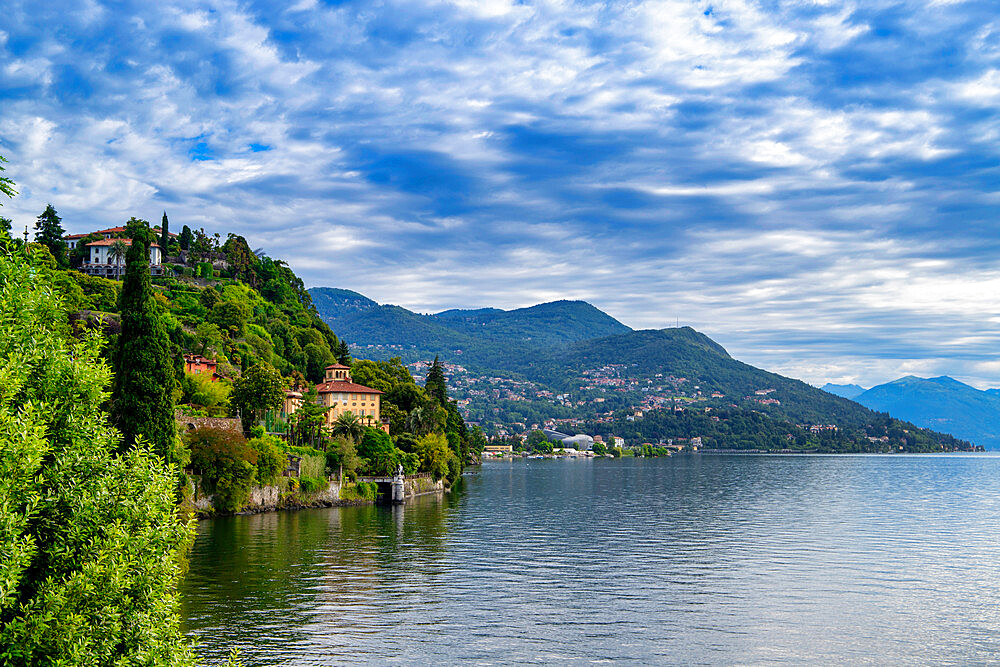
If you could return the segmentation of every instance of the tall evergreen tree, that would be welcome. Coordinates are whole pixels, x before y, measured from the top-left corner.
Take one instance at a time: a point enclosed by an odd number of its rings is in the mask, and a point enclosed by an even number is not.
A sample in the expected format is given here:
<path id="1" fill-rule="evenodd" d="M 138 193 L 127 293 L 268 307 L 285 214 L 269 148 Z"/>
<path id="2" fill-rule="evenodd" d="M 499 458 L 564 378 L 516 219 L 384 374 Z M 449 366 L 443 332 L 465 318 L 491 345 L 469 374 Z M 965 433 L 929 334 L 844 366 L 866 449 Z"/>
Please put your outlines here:
<path id="1" fill-rule="evenodd" d="M 425 390 L 427 394 L 437 400 L 442 407 L 446 406 L 448 402 L 446 380 L 443 369 L 436 355 L 433 363 L 428 372 L 425 384 Z"/>
<path id="2" fill-rule="evenodd" d="M 67 252 L 67 243 L 63 238 L 65 231 L 61 225 L 61 219 L 52 205 L 48 204 L 42 214 L 38 216 L 35 228 L 35 241 L 47 247 L 61 268 L 68 265 Z"/>
<path id="3" fill-rule="evenodd" d="M 340 339 L 335 349 L 333 351 L 339 363 L 346 365 L 352 365 L 352 359 L 349 346 L 346 341 Z"/>
<path id="4" fill-rule="evenodd" d="M 164 211 L 162 216 L 161 225 L 161 233 L 159 241 L 159 244 L 164 254 L 166 254 L 169 247 L 170 238 L 169 233 L 169 224 L 166 212 Z"/>
<path id="5" fill-rule="evenodd" d="M 152 236 L 147 222 L 132 218 L 126 228 L 133 242 L 126 255 L 126 267 L 119 303 L 121 326 L 115 358 L 115 374 L 112 398 L 112 419 L 122 433 L 124 447 L 131 446 L 141 434 L 155 452 L 171 463 L 177 463 L 173 392 L 176 380 L 171 359 L 169 342 L 153 292 L 150 275 L 149 252 Z"/>
<path id="6" fill-rule="evenodd" d="M 179 237 L 179 244 L 181 249 L 186 251 L 190 249 L 190 246 L 193 239 L 193 234 L 190 228 L 185 224 Z"/>

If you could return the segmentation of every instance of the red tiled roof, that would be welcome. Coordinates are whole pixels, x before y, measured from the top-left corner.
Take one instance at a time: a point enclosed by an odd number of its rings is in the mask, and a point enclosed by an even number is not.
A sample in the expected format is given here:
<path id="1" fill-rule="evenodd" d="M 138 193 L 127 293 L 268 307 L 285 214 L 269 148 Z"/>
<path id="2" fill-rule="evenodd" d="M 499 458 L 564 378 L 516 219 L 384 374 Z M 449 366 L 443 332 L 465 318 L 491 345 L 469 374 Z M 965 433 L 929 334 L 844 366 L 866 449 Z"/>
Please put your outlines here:
<path id="1" fill-rule="evenodd" d="M 383 394 L 381 391 L 351 382 L 334 380 L 317 385 L 317 393 L 352 393 L 375 394 Z"/>
<path id="2" fill-rule="evenodd" d="M 88 242 L 87 247 L 94 246 L 109 246 L 121 240 L 125 245 L 130 246 L 132 241 L 126 238 L 114 238 L 112 239 L 103 239 L 89 243 Z M 150 247 L 160 247 L 159 245 L 154 243 Z"/>
<path id="3" fill-rule="evenodd" d="M 67 240 L 79 239 L 92 234 L 107 234 L 124 233 L 127 229 L 123 227 L 116 227 L 80 234 L 75 234 L 65 235 L 62 239 Z M 167 232 L 172 239 L 178 237 L 178 234 L 171 232 Z M 151 231 L 159 232 L 160 227 L 153 227 Z"/>
<path id="4" fill-rule="evenodd" d="M 339 369 L 350 370 L 350 367 L 348 366 L 337 363 L 338 364 L 333 364 L 326 367 L 325 366 L 325 370 L 334 369 Z"/>

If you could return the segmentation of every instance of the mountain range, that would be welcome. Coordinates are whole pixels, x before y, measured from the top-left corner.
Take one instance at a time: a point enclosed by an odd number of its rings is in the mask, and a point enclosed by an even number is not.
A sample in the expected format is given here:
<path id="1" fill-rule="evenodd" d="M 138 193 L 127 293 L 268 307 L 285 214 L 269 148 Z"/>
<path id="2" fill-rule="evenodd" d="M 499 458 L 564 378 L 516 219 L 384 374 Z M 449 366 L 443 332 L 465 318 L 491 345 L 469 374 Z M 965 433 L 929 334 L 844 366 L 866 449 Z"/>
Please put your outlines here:
<path id="1" fill-rule="evenodd" d="M 643 439 L 662 439 L 681 428 L 694 429 L 693 423 L 661 418 L 696 411 L 701 424 L 713 410 L 731 411 L 765 420 L 771 449 L 787 441 L 814 447 L 822 435 L 831 450 L 862 451 L 888 446 L 879 438 L 889 433 L 909 449 L 934 449 L 933 445 L 958 446 L 945 435 L 920 433 L 915 425 L 898 423 L 859 404 L 796 380 L 762 370 L 733 359 L 719 343 L 688 327 L 635 331 L 585 301 L 558 301 L 510 310 L 491 308 L 447 310 L 436 314 L 419 314 L 395 305 L 382 305 L 354 291 L 315 287 L 309 292 L 320 315 L 338 336 L 350 343 L 354 355 L 380 361 L 399 356 L 404 363 L 424 362 L 437 356 L 451 365 L 449 387 L 469 418 L 494 432 L 516 431 L 557 419 L 597 431 L 615 429 Z M 645 411 L 666 408 L 659 417 L 635 426 Z M 741 446 L 750 447 L 748 435 L 740 433 Z"/>
<path id="2" fill-rule="evenodd" d="M 908 376 L 865 390 L 855 385 L 825 385 L 823 390 L 845 396 L 844 390 L 862 389 L 850 398 L 873 410 L 890 413 L 895 417 L 909 421 L 920 426 L 949 433 L 957 437 L 991 449 L 1000 449 L 1000 389 L 980 390 L 946 376 L 926 378 Z"/>
<path id="3" fill-rule="evenodd" d="M 826 392 L 852 400 L 866 391 L 865 388 L 855 384 L 840 384 L 826 383 L 821 389 Z"/>

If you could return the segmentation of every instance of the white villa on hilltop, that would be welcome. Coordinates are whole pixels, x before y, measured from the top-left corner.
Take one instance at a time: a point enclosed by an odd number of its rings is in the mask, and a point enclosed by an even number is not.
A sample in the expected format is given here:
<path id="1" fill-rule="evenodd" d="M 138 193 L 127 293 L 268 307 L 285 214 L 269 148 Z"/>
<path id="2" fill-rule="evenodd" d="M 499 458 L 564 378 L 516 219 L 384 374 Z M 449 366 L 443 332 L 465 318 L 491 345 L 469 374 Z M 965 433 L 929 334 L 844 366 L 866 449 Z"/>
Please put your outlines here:
<path id="1" fill-rule="evenodd" d="M 112 258 L 111 246 L 120 240 L 127 246 L 131 246 L 131 239 L 121 237 L 126 231 L 126 227 L 114 227 L 85 234 L 71 234 L 63 237 L 69 249 L 75 249 L 84 238 L 93 234 L 102 235 L 102 239 L 87 243 L 85 247 L 89 248 L 89 253 L 79 270 L 85 274 L 116 279 L 121 277 L 125 270 L 125 256 Z M 155 243 L 150 246 L 149 258 L 151 275 L 156 276 L 163 275 L 162 259 L 163 255 L 163 248 Z M 151 230 L 158 236 L 160 227 L 156 227 Z M 170 237 L 177 237 L 172 232 Z"/>

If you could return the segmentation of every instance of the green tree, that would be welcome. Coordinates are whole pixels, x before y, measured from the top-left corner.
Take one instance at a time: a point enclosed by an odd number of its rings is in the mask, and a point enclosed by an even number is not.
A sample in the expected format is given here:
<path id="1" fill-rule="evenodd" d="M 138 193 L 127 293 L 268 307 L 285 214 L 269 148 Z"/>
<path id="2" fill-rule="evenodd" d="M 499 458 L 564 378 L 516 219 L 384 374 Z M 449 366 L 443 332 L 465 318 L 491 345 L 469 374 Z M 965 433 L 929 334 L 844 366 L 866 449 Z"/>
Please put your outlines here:
<path id="1" fill-rule="evenodd" d="M 527 439 L 528 448 L 533 450 L 539 444 L 548 442 L 548 438 L 542 430 L 537 429 L 530 432 Z"/>
<path id="2" fill-rule="evenodd" d="M 391 475 L 398 464 L 398 451 L 393 445 L 389 435 L 380 430 L 369 428 L 365 433 L 358 448 L 358 455 L 367 461 L 367 468 L 373 475 Z"/>
<path id="3" fill-rule="evenodd" d="M 219 291 L 211 287 L 207 287 L 199 293 L 199 301 L 206 309 L 211 310 L 221 299 Z"/>
<path id="4" fill-rule="evenodd" d="M 273 436 L 264 435 L 264 437 L 254 438 L 248 441 L 248 447 L 256 453 L 256 478 L 259 484 L 265 485 L 274 483 L 287 467 L 288 459 L 280 445 L 280 440 Z"/>
<path id="5" fill-rule="evenodd" d="M 424 388 L 427 395 L 437 400 L 441 406 L 446 406 L 448 401 L 447 392 L 447 386 L 443 368 L 436 356 L 431 367 L 428 372 Z"/>
<path id="6" fill-rule="evenodd" d="M 114 264 L 121 264 L 126 257 L 130 246 L 124 241 L 120 239 L 115 239 L 109 247 L 108 254 L 109 263 Z"/>
<path id="7" fill-rule="evenodd" d="M 357 451 L 355 441 L 344 437 L 334 437 L 326 454 L 326 460 L 327 470 L 331 473 L 335 471 L 338 473 L 338 479 L 355 479 L 357 470 L 362 463 Z"/>
<path id="8" fill-rule="evenodd" d="M 245 303 L 237 301 L 225 300 L 217 303 L 213 306 L 208 317 L 209 321 L 217 325 L 223 330 L 228 332 L 232 337 L 242 337 L 245 333 L 247 322 L 250 316 L 250 307 Z"/>
<path id="9" fill-rule="evenodd" d="M 415 435 L 422 436 L 437 431 L 442 430 L 446 420 L 447 415 L 445 410 L 432 401 L 428 401 L 426 404 L 416 406 L 410 413 L 407 419 L 407 429 Z"/>
<path id="10" fill-rule="evenodd" d="M 179 244 L 181 249 L 185 251 L 189 250 L 191 243 L 193 239 L 193 235 L 191 229 L 185 224 L 179 237 Z"/>
<path id="11" fill-rule="evenodd" d="M 234 512 L 244 508 L 249 500 L 252 486 L 257 474 L 257 453 L 248 446 L 243 434 L 229 430 L 202 427 L 191 431 L 184 436 L 191 453 L 191 466 L 201 473 L 201 483 L 205 490 L 213 495 L 212 504 L 217 511 Z"/>
<path id="12" fill-rule="evenodd" d="M 182 402 L 208 407 L 224 406 L 228 404 L 231 386 L 227 381 L 212 381 L 212 373 L 185 373 L 181 382 L 182 396 Z"/>
<path id="13" fill-rule="evenodd" d="M 14 182 L 8 177 L 0 176 L 0 194 L 6 195 L 9 198 L 13 198 L 17 193 L 13 188 Z M 6 171 L 2 165 L 8 161 L 2 156 L 0 156 L 0 172 Z"/>
<path id="14" fill-rule="evenodd" d="M 67 244 L 64 239 L 65 231 L 61 225 L 61 219 L 52 205 L 48 204 L 42 214 L 37 217 L 35 228 L 35 241 L 47 247 L 61 268 L 68 265 L 67 252 Z"/>
<path id="15" fill-rule="evenodd" d="M 291 428 L 292 444 L 296 446 L 306 446 L 315 447 L 322 444 L 326 409 L 322 404 L 318 403 L 318 397 L 315 386 L 303 397 L 303 401 L 299 408 L 290 418 Z"/>
<path id="16" fill-rule="evenodd" d="M 164 210 L 162 217 L 159 244 L 163 252 L 167 253 L 170 243 L 169 224 L 166 212 Z"/>
<path id="17" fill-rule="evenodd" d="M 99 356 L 100 335 L 70 338 L 64 308 L 40 271 L 20 258 L 0 255 L 0 495 L 0 663 L 16 665 L 192 665 L 194 660 L 179 628 L 180 552 L 191 537 L 190 526 L 179 520 L 173 500 L 174 479 L 143 441 L 121 452 L 120 434 L 110 426 L 102 409 L 111 372 Z"/>
<path id="18" fill-rule="evenodd" d="M 451 454 L 447 440 L 442 434 L 432 433 L 421 438 L 414 446 L 414 453 L 420 458 L 420 470 L 431 473 L 435 481 L 444 477 L 449 473 L 449 458 Z"/>
<path id="19" fill-rule="evenodd" d="M 0 217 L 0 237 L 8 241 L 12 239 L 11 235 L 11 231 L 13 222 L 11 219 L 1 216 Z"/>
<path id="20" fill-rule="evenodd" d="M 352 359 L 349 346 L 346 341 L 339 340 L 335 350 L 333 352 L 337 359 L 338 363 L 350 366 L 352 362 Z"/>
<path id="21" fill-rule="evenodd" d="M 204 355 L 211 350 L 221 351 L 223 341 L 221 332 L 218 325 L 208 322 L 200 322 L 196 327 L 195 333 L 199 354 Z"/>
<path id="22" fill-rule="evenodd" d="M 171 463 L 179 463 L 174 416 L 174 391 L 176 382 L 168 338 L 164 328 L 161 310 L 154 296 L 150 277 L 149 256 L 150 232 L 147 222 L 133 218 L 127 223 L 132 243 L 126 256 L 126 267 L 119 303 L 121 328 L 114 357 L 115 374 L 112 397 L 112 420 L 121 432 L 126 447 L 134 445 L 140 435 L 149 442 L 155 452 Z"/>
<path id="23" fill-rule="evenodd" d="M 331 432 L 336 436 L 343 436 L 357 442 L 361 440 L 366 430 L 358 416 L 350 412 L 345 412 L 338 416 L 331 426 Z"/>
<path id="24" fill-rule="evenodd" d="M 603 455 L 608 452 L 606 445 L 602 442 L 596 442 L 593 444 L 592 451 L 597 455 Z"/>
<path id="25" fill-rule="evenodd" d="M 266 410 L 279 408 L 284 401 L 286 390 L 285 382 L 275 369 L 266 363 L 258 363 L 250 368 L 239 378 L 233 382 L 230 398 L 230 405 L 238 412 L 243 424 L 244 431 L 249 432 L 252 426 L 257 423 Z"/>

